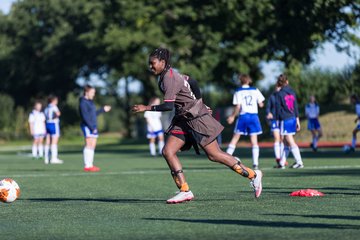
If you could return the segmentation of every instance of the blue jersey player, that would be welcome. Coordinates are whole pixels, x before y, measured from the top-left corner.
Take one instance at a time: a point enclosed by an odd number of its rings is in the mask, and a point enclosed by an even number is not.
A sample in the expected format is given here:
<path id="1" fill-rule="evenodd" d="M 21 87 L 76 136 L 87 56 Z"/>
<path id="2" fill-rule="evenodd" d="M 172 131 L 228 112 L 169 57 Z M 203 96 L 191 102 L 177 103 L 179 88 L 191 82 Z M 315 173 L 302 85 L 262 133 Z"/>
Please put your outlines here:
<path id="1" fill-rule="evenodd" d="M 97 115 L 98 115 L 104 112 L 108 112 L 111 110 L 111 106 L 106 105 L 101 108 L 97 110 L 94 102 L 93 101 L 96 92 L 95 88 L 89 85 L 84 86 L 84 94 L 79 100 L 79 110 L 82 122 L 81 123 L 81 128 L 83 132 L 85 140 L 85 146 L 83 150 L 84 167 L 84 171 L 89 172 L 97 172 L 101 169 L 93 165 L 94 158 L 94 154 L 96 146 L 98 136 L 97 121 Z"/>
<path id="2" fill-rule="evenodd" d="M 310 145 L 313 150 L 313 151 L 317 151 L 317 145 L 319 140 L 322 136 L 322 129 L 319 120 L 320 108 L 316 101 L 315 96 L 310 96 L 310 101 L 305 107 L 305 114 L 308 120 L 308 130 L 311 131 L 312 135 L 312 141 L 311 145 Z"/>
<path id="3" fill-rule="evenodd" d="M 58 142 L 60 135 L 60 120 L 59 118 L 61 114 L 58 107 L 57 106 L 58 102 L 58 98 L 54 95 L 50 95 L 48 98 L 48 104 L 44 111 L 44 112 L 46 119 L 46 141 L 44 157 L 45 161 L 45 164 L 62 164 L 63 162 L 62 160 L 58 159 Z M 51 149 L 51 159 L 49 159 L 49 149 Z"/>
<path id="4" fill-rule="evenodd" d="M 290 88 L 286 74 L 281 74 L 277 80 L 277 85 L 281 88 L 276 94 L 276 119 L 279 120 L 280 126 L 280 134 L 283 139 L 285 145 L 278 168 L 285 169 L 286 157 L 290 147 L 290 149 L 295 159 L 295 163 L 290 168 L 302 168 L 304 167 L 303 163 L 298 146 L 295 141 L 294 136 L 296 132 L 300 131 L 300 123 L 299 119 L 298 106 L 295 92 Z"/>
<path id="5" fill-rule="evenodd" d="M 281 89 L 277 86 L 275 86 L 275 90 L 270 96 L 267 103 L 266 108 L 266 118 L 268 121 L 272 134 L 274 138 L 274 152 L 277 165 L 278 164 L 279 164 L 281 156 L 281 152 L 284 151 L 284 145 L 282 141 L 281 142 L 280 129 L 279 122 L 276 118 L 276 93 Z M 288 165 L 287 160 L 284 165 Z"/>
<path id="6" fill-rule="evenodd" d="M 258 89 L 254 87 L 249 87 L 252 82 L 250 76 L 244 74 L 240 76 L 240 81 L 242 86 L 236 90 L 233 99 L 233 103 L 235 107 L 232 115 L 228 117 L 227 122 L 230 124 L 232 124 L 237 116 L 238 116 L 233 136 L 229 145 L 226 152 L 231 155 L 235 152 L 236 145 L 242 135 L 250 135 L 251 145 L 252 143 L 252 149 L 253 165 L 254 169 L 258 169 L 259 161 L 259 149 L 257 136 L 262 134 L 262 130 L 260 122 L 258 115 L 258 106 L 263 108 L 265 98 Z"/>

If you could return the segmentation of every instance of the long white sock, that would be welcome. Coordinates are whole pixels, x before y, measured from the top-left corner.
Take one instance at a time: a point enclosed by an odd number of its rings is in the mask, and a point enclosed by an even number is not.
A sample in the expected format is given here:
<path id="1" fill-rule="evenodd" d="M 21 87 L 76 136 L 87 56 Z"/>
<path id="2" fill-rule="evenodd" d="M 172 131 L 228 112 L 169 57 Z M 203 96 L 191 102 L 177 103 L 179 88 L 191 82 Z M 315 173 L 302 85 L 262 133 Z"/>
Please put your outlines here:
<path id="1" fill-rule="evenodd" d="M 318 143 L 317 139 L 319 139 L 315 136 L 314 138 L 313 136 L 313 141 L 312 141 L 314 148 L 317 148 L 317 141 Z"/>
<path id="2" fill-rule="evenodd" d="M 94 149 L 87 148 L 85 147 L 83 151 L 84 163 L 85 168 L 88 168 L 93 167 L 94 155 Z"/>
<path id="3" fill-rule="evenodd" d="M 153 157 L 154 156 L 156 155 L 156 148 L 155 143 L 149 143 L 150 153 Z"/>
<path id="4" fill-rule="evenodd" d="M 32 155 L 35 159 L 37 156 L 37 146 L 38 145 L 34 144 L 32 146 Z"/>
<path id="5" fill-rule="evenodd" d="M 282 148 L 280 160 L 279 164 L 282 166 L 285 166 L 285 164 L 289 154 L 289 147 L 284 145 L 285 144 L 281 143 L 281 148 Z"/>
<path id="6" fill-rule="evenodd" d="M 231 155 L 233 155 L 234 152 L 236 147 L 235 145 L 229 144 L 227 149 L 226 152 Z"/>
<path id="7" fill-rule="evenodd" d="M 164 141 L 159 141 L 158 144 L 159 152 L 160 156 L 162 154 L 162 150 L 165 144 Z"/>
<path id="8" fill-rule="evenodd" d="M 353 137 L 352 140 L 352 146 L 355 150 L 356 146 L 356 137 Z"/>
<path id="9" fill-rule="evenodd" d="M 278 160 L 280 160 L 281 154 L 280 143 L 278 142 L 274 142 L 274 148 L 275 158 Z"/>
<path id="10" fill-rule="evenodd" d="M 43 157 L 44 155 L 44 148 L 43 144 L 39 144 L 38 147 L 39 157 Z"/>
<path id="11" fill-rule="evenodd" d="M 49 151 L 50 147 L 47 143 L 45 146 L 44 152 L 44 156 L 45 160 L 49 160 Z"/>
<path id="12" fill-rule="evenodd" d="M 297 145 L 292 147 L 291 146 L 291 151 L 295 159 L 296 163 L 301 164 L 303 164 L 300 152 L 298 147 Z"/>
<path id="13" fill-rule="evenodd" d="M 253 161 L 253 165 L 258 166 L 259 164 L 259 147 L 258 145 L 254 145 L 252 148 L 252 155 Z"/>
<path id="14" fill-rule="evenodd" d="M 58 146 L 56 144 L 52 144 L 51 147 L 51 159 L 53 160 L 57 160 L 58 158 Z"/>

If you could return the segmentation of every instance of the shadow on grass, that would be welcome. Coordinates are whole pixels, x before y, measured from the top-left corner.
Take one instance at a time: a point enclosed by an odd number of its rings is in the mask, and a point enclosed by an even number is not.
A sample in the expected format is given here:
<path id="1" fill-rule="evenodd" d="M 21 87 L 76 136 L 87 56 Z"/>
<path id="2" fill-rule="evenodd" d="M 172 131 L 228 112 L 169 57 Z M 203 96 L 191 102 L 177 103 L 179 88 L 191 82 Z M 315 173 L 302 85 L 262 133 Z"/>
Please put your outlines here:
<path id="1" fill-rule="evenodd" d="M 266 216 L 271 216 L 292 217 L 296 217 L 313 218 L 331 219 L 348 220 L 360 220 L 360 216 L 352 216 L 334 215 L 310 215 L 292 214 L 262 214 Z"/>
<path id="2" fill-rule="evenodd" d="M 262 227 L 285 228 L 308 228 L 329 229 L 360 229 L 360 226 L 356 225 L 344 224 L 336 224 L 314 223 L 306 223 L 283 221 L 268 221 L 252 220 L 218 219 L 193 219 L 161 218 L 144 218 L 144 220 L 157 221 L 173 221 L 189 223 L 201 223 L 205 224 L 228 225 L 235 225 L 255 227 Z"/>
<path id="3" fill-rule="evenodd" d="M 19 201 L 23 201 L 42 202 L 66 202 L 70 201 L 91 202 L 96 202 L 117 203 L 163 203 L 166 201 L 162 199 L 136 199 L 132 198 L 126 199 L 119 199 L 99 198 L 20 198 Z"/>

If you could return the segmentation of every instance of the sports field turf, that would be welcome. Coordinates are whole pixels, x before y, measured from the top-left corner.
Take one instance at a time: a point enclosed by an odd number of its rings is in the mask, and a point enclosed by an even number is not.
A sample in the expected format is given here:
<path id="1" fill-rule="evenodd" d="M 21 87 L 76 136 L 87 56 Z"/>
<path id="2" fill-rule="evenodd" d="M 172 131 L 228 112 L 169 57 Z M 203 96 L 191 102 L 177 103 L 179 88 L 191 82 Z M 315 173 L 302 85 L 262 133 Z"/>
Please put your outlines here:
<path id="1" fill-rule="evenodd" d="M 189 152 L 180 154 L 189 184 L 196 197 L 194 201 L 176 205 L 165 205 L 165 200 L 173 195 L 176 189 L 163 158 L 149 158 L 146 145 L 113 145 L 100 146 L 96 155 L 96 164 L 103 169 L 98 173 L 82 173 L 81 146 L 60 147 L 60 158 L 66 161 L 64 165 L 44 165 L 40 160 L 33 160 L 15 148 L 7 150 L 0 146 L 0 178 L 11 177 L 19 183 L 22 191 L 22 198 L 11 204 L 0 204 L 0 239 L 172 239 L 355 239 L 359 239 L 360 230 L 360 153 L 345 154 L 339 149 L 324 149 L 314 154 L 305 148 L 302 152 L 306 168 L 296 170 L 290 169 L 280 170 L 271 168 L 274 164 L 271 149 L 261 149 L 261 164 L 264 174 L 263 184 L 264 190 L 260 199 L 255 200 L 248 181 L 223 166 L 206 160 L 203 154 L 199 157 Z M 326 197 L 310 198 L 289 197 L 290 192 L 306 188 L 314 188 L 325 193 Z M 235 152 L 246 164 L 250 166 L 250 149 L 239 149 Z"/>

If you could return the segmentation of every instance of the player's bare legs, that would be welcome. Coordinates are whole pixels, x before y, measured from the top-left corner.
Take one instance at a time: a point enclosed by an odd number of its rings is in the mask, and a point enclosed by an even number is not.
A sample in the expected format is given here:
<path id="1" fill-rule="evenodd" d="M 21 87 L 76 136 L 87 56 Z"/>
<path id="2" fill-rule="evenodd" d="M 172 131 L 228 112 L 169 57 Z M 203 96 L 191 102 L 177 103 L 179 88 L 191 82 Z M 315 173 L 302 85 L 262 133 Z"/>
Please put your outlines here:
<path id="1" fill-rule="evenodd" d="M 232 138 L 230 142 L 226 151 L 228 154 L 232 155 L 234 152 L 236 148 L 236 146 L 239 140 L 240 140 L 241 134 L 239 133 L 234 133 Z"/>
<path id="2" fill-rule="evenodd" d="M 182 169 L 182 165 L 176 154 L 181 148 L 185 143 L 184 141 L 174 136 L 170 135 L 162 151 L 164 157 L 171 171 L 172 176 L 176 184 L 180 191 L 173 197 L 167 200 L 167 203 L 179 203 L 192 200 L 194 196 L 189 187 L 187 183 Z"/>

